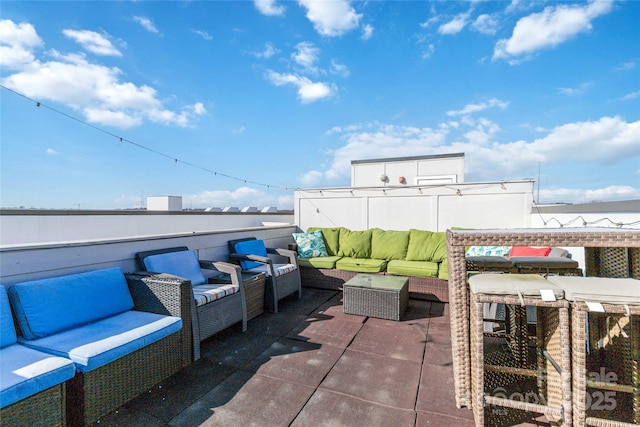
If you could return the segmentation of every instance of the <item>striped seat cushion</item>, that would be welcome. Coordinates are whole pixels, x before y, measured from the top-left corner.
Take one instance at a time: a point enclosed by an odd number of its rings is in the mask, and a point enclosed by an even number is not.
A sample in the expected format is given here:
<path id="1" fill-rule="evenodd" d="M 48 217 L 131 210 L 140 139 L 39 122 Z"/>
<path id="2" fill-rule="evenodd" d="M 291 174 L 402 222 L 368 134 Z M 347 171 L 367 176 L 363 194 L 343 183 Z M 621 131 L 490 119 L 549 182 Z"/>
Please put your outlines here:
<path id="1" fill-rule="evenodd" d="M 297 266 L 293 264 L 273 264 L 274 272 L 276 277 L 284 275 L 293 271 L 297 270 Z M 270 276 L 266 265 L 261 265 L 258 267 L 252 268 L 247 271 L 257 273 L 265 273 L 265 275 Z"/>
<path id="2" fill-rule="evenodd" d="M 193 292 L 196 306 L 200 306 L 233 294 L 239 292 L 239 286 L 231 284 L 202 284 L 204 285 L 193 286 Z"/>

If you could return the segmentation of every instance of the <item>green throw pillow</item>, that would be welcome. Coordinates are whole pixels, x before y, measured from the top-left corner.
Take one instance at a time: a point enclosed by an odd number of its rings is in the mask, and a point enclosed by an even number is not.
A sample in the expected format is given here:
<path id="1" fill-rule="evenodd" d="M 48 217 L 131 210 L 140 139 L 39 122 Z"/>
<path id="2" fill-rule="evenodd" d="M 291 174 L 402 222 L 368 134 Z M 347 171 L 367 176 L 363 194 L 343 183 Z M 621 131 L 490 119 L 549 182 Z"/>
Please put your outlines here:
<path id="1" fill-rule="evenodd" d="M 435 232 L 411 229 L 410 232 L 409 242 L 406 259 L 410 261 L 429 261 L 436 262 L 441 261 L 447 258 L 446 236 L 446 232 Z"/>
<path id="2" fill-rule="evenodd" d="M 337 256 L 339 251 L 339 236 L 341 227 L 332 228 L 310 227 L 306 230 L 309 232 L 320 230 L 322 233 L 324 241 L 328 256 Z"/>
<path id="3" fill-rule="evenodd" d="M 405 259 L 409 242 L 409 231 L 382 230 L 377 228 L 372 230 L 371 258 L 375 259 L 392 260 L 398 260 Z"/>
<path id="4" fill-rule="evenodd" d="M 358 258 L 369 258 L 371 254 L 371 242 L 372 230 L 358 231 L 352 231 L 343 228 L 340 232 L 339 241 L 340 246 L 338 255 L 340 256 Z"/>

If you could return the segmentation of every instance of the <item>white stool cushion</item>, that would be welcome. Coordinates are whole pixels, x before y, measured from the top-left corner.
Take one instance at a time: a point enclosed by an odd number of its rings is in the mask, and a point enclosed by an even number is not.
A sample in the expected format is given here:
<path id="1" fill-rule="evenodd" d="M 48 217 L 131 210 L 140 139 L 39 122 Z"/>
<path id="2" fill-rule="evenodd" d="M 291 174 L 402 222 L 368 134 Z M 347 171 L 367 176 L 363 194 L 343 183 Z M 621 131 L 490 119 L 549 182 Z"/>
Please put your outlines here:
<path id="1" fill-rule="evenodd" d="M 590 277 L 564 276 L 549 276 L 547 280 L 559 286 L 565 290 L 565 298 L 570 301 L 584 301 L 614 304 L 631 305 L 640 305 L 640 280 L 629 278 L 612 278 Z"/>
<path id="2" fill-rule="evenodd" d="M 484 273 L 471 276 L 469 279 L 470 290 L 475 293 L 498 295 L 520 295 L 526 297 L 541 297 L 541 290 L 548 290 L 552 291 L 556 299 L 560 299 L 564 297 L 564 293 L 561 287 L 552 283 L 538 274 L 500 274 Z"/>

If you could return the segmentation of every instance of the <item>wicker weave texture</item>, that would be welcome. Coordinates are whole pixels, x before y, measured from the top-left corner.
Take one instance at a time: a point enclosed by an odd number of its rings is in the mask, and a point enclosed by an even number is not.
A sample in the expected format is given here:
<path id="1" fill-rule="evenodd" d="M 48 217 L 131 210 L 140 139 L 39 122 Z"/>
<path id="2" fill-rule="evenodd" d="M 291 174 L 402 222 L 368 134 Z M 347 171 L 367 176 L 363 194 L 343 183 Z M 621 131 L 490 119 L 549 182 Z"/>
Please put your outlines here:
<path id="1" fill-rule="evenodd" d="M 455 397 L 457 407 L 471 407 L 471 385 L 470 381 L 471 371 L 469 342 L 469 292 L 467 284 L 465 254 L 465 246 L 499 245 L 504 246 L 546 246 L 600 248 L 631 248 L 631 259 L 640 245 L 640 231 L 621 229 L 540 229 L 506 230 L 447 230 L 447 242 L 449 266 L 449 293 Z M 586 271 L 588 275 L 605 277 L 594 266 L 593 251 L 586 250 Z"/>
<path id="2" fill-rule="evenodd" d="M 630 306 L 603 304 L 605 313 L 592 313 L 584 302 L 572 303 L 572 346 L 574 425 L 584 425 L 614 427 L 640 425 L 640 306 Z M 625 404 L 629 406 L 626 410 L 618 407 Z M 622 418 L 623 414 L 630 414 L 631 418 Z"/>
<path id="3" fill-rule="evenodd" d="M 19 401 L 0 410 L 0 424 L 5 426 L 44 427 L 62 426 L 66 424 L 65 415 L 65 384 L 59 384 L 55 386 Z"/>
<path id="4" fill-rule="evenodd" d="M 472 406 L 477 425 L 481 426 L 485 425 L 485 404 L 514 409 L 526 412 L 535 412 L 544 414 L 553 425 L 572 426 L 571 373 L 569 304 L 566 300 L 546 301 L 536 298 L 527 298 L 521 299 L 515 295 L 491 295 L 470 293 L 471 370 L 472 382 L 471 386 Z M 511 333 L 508 346 L 493 351 L 501 352 L 509 348 L 507 355 L 497 355 L 485 354 L 485 339 L 483 309 L 484 303 L 501 303 L 511 307 Z M 537 378 L 537 389 L 529 390 L 521 390 L 518 396 L 535 396 L 534 401 L 515 400 L 504 397 L 490 397 L 494 391 L 507 389 L 509 383 L 518 382 L 524 384 L 520 379 L 523 375 Z M 537 307 L 537 317 L 536 363 L 531 364 L 527 353 L 528 339 L 526 331 L 526 310 L 520 305 L 523 301 L 525 305 Z M 495 378 L 489 384 L 485 384 L 485 374 L 490 371 Z M 496 383 L 496 378 L 504 380 L 511 377 L 505 384 Z M 560 372 L 555 370 L 554 362 L 560 367 Z M 487 360 L 495 360 L 495 364 L 488 363 Z"/>
<path id="5" fill-rule="evenodd" d="M 250 320 L 264 313 L 265 283 L 265 278 L 264 274 L 260 274 L 254 276 L 251 280 L 245 281 L 244 285 L 247 311 L 247 320 Z"/>
<path id="6" fill-rule="evenodd" d="M 375 288 L 367 288 L 356 286 L 350 286 L 348 281 L 344 285 L 344 291 L 343 301 L 345 313 L 398 321 L 408 305 L 408 280 L 400 290 L 391 290 Z"/>
<path id="7" fill-rule="evenodd" d="M 335 290 L 342 290 L 344 283 L 357 275 L 356 272 L 333 269 L 319 269 L 300 267 L 300 273 L 303 286 L 306 287 Z M 449 302 L 449 294 L 448 281 L 434 277 L 426 277 L 408 276 L 408 287 L 410 298 L 433 301 Z"/>
<path id="8" fill-rule="evenodd" d="M 196 307 L 200 336 L 200 341 L 204 340 L 225 329 L 243 320 L 242 296 L 239 291 L 233 294 L 197 307 Z"/>
<path id="9" fill-rule="evenodd" d="M 85 373 L 77 373 L 68 383 L 67 410 L 67 421 L 70 426 L 78 426 L 90 424 L 129 401 L 180 370 L 182 366 L 180 346 L 181 337 L 179 333 L 175 333 L 157 342 L 153 343 L 95 370 Z"/>

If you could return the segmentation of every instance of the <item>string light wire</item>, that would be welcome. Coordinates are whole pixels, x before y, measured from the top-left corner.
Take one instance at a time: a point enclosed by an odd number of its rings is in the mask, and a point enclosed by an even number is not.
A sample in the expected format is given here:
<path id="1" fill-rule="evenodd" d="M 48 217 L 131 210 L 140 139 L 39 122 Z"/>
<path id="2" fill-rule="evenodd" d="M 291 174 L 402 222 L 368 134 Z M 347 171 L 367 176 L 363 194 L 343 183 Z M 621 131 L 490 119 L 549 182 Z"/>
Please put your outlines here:
<path id="1" fill-rule="evenodd" d="M 289 191 L 300 189 L 296 187 L 281 186 L 263 183 L 247 179 L 216 171 L 194 163 L 186 161 L 149 147 L 140 143 L 136 142 L 97 126 L 36 100 L 0 84 L 0 88 L 12 93 L 34 103 L 38 107 L 43 107 L 53 112 L 114 138 L 120 143 L 127 143 L 138 148 L 173 161 L 175 165 L 180 164 L 206 172 L 218 176 L 256 186 L 264 187 L 268 189 L 273 188 L 277 188 Z"/>

